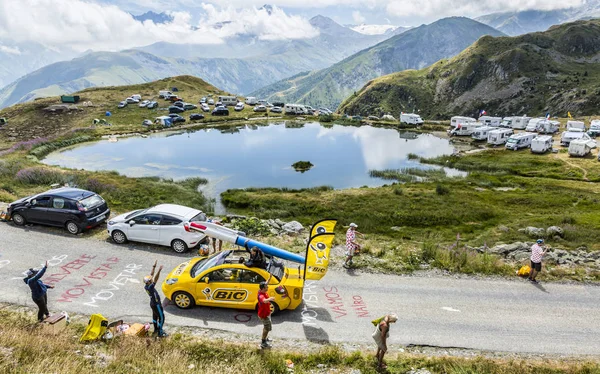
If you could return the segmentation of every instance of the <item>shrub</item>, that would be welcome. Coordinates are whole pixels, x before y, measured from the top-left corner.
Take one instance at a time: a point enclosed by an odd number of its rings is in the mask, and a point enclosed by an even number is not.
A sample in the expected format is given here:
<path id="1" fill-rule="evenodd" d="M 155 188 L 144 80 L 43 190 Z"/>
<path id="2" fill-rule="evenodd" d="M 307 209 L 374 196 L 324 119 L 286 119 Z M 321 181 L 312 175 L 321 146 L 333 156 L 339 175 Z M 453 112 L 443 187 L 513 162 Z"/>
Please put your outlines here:
<path id="1" fill-rule="evenodd" d="M 115 190 L 116 186 L 112 184 L 103 182 L 96 178 L 88 178 L 78 184 L 80 187 L 87 190 L 92 191 L 99 194 L 105 192 L 111 192 Z"/>
<path id="2" fill-rule="evenodd" d="M 436 193 L 439 195 L 446 195 L 450 193 L 450 192 L 449 188 L 441 184 L 437 184 L 436 187 Z"/>
<path id="3" fill-rule="evenodd" d="M 50 185 L 56 183 L 63 184 L 69 181 L 71 176 L 62 172 L 41 167 L 30 167 L 18 171 L 15 177 L 17 181 L 24 184 L 35 185 Z"/>
<path id="4" fill-rule="evenodd" d="M 236 221 L 233 225 L 236 230 L 242 231 L 248 235 L 266 236 L 270 234 L 270 227 L 258 218 L 252 217 Z"/>

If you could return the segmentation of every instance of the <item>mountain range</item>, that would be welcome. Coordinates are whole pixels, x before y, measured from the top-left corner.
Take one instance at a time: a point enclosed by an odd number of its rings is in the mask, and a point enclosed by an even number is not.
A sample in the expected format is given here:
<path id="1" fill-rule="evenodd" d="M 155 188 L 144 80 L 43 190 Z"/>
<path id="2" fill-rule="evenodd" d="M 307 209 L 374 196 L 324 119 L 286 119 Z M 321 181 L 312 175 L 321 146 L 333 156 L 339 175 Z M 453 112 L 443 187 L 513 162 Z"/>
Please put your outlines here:
<path id="1" fill-rule="evenodd" d="M 548 31 L 528 34 L 516 37 L 484 37 L 452 59 L 440 61 L 428 68 L 416 71 L 404 71 L 375 79 L 349 98 L 340 106 L 339 112 L 365 115 L 391 113 L 396 116 L 402 111 L 418 111 L 425 118 L 448 118 L 454 115 L 474 115 L 481 109 L 494 116 L 524 115 L 535 116 L 548 113 L 564 116 L 569 112 L 577 116 L 596 114 L 600 103 L 600 20 L 574 22 L 551 27 Z"/>
<path id="2" fill-rule="evenodd" d="M 414 28 L 386 40 L 374 46 L 361 51 L 327 68 L 317 71 L 305 72 L 265 87 L 250 95 L 276 101 L 306 103 L 313 106 L 335 108 L 347 97 L 370 80 L 383 75 L 408 69 L 421 69 L 443 58 L 451 57 L 459 53 L 483 35 L 499 36 L 504 34 L 488 26 L 468 18 L 460 17 L 452 17 L 439 20 L 431 24 Z"/>

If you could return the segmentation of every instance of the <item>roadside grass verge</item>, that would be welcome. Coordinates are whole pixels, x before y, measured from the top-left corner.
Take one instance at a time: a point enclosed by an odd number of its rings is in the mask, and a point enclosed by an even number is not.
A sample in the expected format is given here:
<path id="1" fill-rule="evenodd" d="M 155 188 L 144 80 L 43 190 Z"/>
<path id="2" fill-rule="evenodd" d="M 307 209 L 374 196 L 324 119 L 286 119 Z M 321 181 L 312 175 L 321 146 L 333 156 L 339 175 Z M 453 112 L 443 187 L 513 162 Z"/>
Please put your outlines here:
<path id="1" fill-rule="evenodd" d="M 84 324 L 73 323 L 57 333 L 52 334 L 34 326 L 34 316 L 2 309 L 0 313 L 0 371 L 7 373 L 31 373 L 52 372 L 68 374 L 91 373 L 209 373 L 287 374 L 286 359 L 294 363 L 294 373 L 348 373 L 355 369 L 366 374 L 376 373 L 373 353 L 369 351 L 348 353 L 336 346 L 328 346 L 308 352 L 275 349 L 265 352 L 252 345 L 205 338 L 199 338 L 176 332 L 166 339 L 136 338 L 119 337 L 107 342 L 80 344 L 78 340 L 84 329 Z M 430 357 L 408 353 L 390 353 L 386 356 L 389 373 L 405 373 L 414 368 L 424 368 L 434 373 L 460 374 L 465 373 L 485 373 L 498 374 L 521 373 L 525 374 L 546 373 L 586 374 L 600 372 L 600 367 L 597 362 L 571 359 L 567 360 L 503 358 L 434 356 Z"/>

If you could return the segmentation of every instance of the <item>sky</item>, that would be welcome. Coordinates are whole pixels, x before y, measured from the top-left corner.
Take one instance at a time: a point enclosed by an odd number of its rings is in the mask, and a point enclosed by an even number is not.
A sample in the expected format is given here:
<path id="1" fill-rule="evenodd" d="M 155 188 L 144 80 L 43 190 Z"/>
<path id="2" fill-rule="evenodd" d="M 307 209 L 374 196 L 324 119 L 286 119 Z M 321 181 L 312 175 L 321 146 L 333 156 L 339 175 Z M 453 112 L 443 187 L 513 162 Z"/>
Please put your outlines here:
<path id="1" fill-rule="evenodd" d="M 449 16 L 461 16 L 474 17 L 495 12 L 532 9 L 549 10 L 582 5 L 585 0 L 358 0 L 274 0 L 267 2 L 275 7 L 272 14 L 261 8 L 265 0 L 201 0 L 0 0 L 0 51 L 19 54 L 19 43 L 36 42 L 50 48 L 70 48 L 78 51 L 93 50 L 119 50 L 147 45 L 160 41 L 203 44 L 222 43 L 229 37 L 243 33 L 252 34 L 266 40 L 311 38 L 319 34 L 307 21 L 312 17 L 319 14 L 330 17 L 340 24 L 390 24 L 400 26 L 416 26 Z M 150 10 L 170 13 L 175 20 L 168 24 L 155 24 L 149 21 L 143 23 L 133 19 L 129 13 L 140 14 Z"/>

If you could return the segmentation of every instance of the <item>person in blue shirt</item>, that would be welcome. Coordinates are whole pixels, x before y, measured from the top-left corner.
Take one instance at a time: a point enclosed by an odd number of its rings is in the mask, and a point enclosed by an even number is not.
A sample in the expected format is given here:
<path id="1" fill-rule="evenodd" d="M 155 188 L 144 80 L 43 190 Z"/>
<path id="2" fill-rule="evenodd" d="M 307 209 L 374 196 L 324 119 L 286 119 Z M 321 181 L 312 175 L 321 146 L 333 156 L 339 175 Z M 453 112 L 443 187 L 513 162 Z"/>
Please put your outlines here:
<path id="1" fill-rule="evenodd" d="M 163 266 L 161 265 L 155 275 L 154 274 L 157 262 L 155 261 L 150 275 L 144 277 L 144 287 L 146 291 L 150 297 L 150 306 L 152 310 L 153 316 L 154 333 L 155 333 L 160 337 L 165 337 L 168 335 L 163 331 L 164 319 L 165 321 L 164 311 L 159 294 L 155 287 L 160 275 Z"/>
<path id="2" fill-rule="evenodd" d="M 46 260 L 44 267 L 40 270 L 31 268 L 26 272 L 26 278 L 23 279 L 26 284 L 30 287 L 32 295 L 32 299 L 39 309 L 38 314 L 38 322 L 43 322 L 44 318 L 50 316 L 47 305 L 47 289 L 51 289 L 55 287 L 45 284 L 41 279 L 41 278 L 47 270 L 48 264 Z"/>

